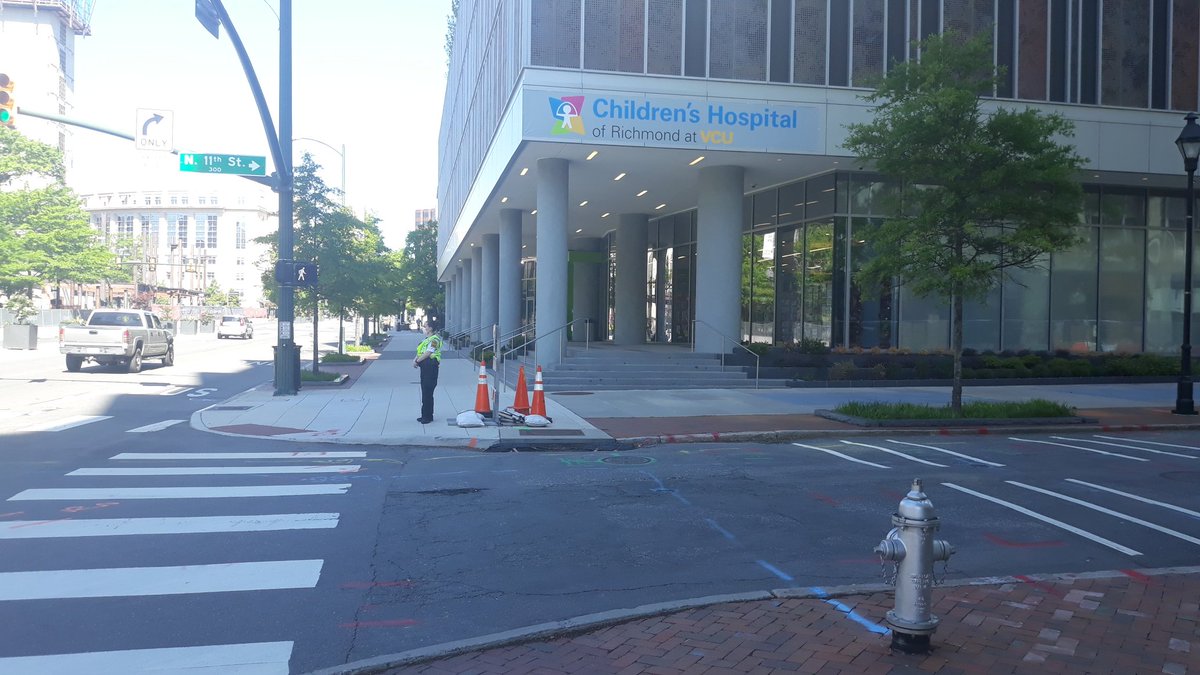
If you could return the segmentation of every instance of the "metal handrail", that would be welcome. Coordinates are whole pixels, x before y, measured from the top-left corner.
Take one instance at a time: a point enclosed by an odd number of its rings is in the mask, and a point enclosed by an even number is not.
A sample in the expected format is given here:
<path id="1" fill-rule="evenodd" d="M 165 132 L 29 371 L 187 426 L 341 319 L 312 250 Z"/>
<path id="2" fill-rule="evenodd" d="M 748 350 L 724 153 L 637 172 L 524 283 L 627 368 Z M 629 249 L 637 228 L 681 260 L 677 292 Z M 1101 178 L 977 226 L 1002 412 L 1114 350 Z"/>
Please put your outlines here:
<path id="1" fill-rule="evenodd" d="M 750 353 L 756 359 L 755 389 L 759 389 L 760 356 L 736 340 L 722 333 L 710 324 L 700 319 L 692 319 L 692 352 L 695 353 L 696 349 L 696 324 L 699 323 L 703 324 L 716 334 L 736 346 Z M 725 353 L 723 349 L 720 355 L 722 368 L 725 366 Z"/>
<path id="2" fill-rule="evenodd" d="M 446 341 L 454 343 L 456 345 L 459 340 L 474 335 L 476 331 L 481 330 L 487 326 L 485 324 L 481 324 L 453 334 L 451 334 L 446 336 Z"/>
<path id="3" fill-rule="evenodd" d="M 528 347 L 543 339 L 559 333 L 581 321 L 585 322 L 585 350 L 590 351 L 590 318 L 575 319 L 543 335 L 538 335 L 534 339 L 501 354 L 496 357 L 500 364 L 500 375 L 497 390 L 498 396 L 502 386 L 507 390 L 507 356 L 519 350 L 525 349 L 527 354 Z M 559 346 L 560 350 L 560 362 L 563 355 L 563 341 L 560 334 Z"/>

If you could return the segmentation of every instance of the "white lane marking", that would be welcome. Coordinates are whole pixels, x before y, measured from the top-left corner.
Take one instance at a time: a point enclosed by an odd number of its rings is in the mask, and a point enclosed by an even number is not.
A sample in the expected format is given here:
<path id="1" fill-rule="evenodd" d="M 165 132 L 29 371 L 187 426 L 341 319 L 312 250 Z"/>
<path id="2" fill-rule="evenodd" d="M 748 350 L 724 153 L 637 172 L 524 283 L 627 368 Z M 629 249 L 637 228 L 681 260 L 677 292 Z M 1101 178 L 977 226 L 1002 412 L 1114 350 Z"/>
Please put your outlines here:
<path id="1" fill-rule="evenodd" d="M 322 485 L 280 485 L 209 487 L 154 487 L 146 488 L 134 487 L 92 488 L 27 489 L 11 497 L 6 501 L 80 500 L 230 498 L 296 496 L 333 495 L 344 495 L 351 486 L 347 483 Z"/>
<path id="2" fill-rule="evenodd" d="M 1200 450 L 1200 449 L 1194 446 L 1157 442 L 1130 438 L 1128 439 L 1117 437 L 1112 437 L 1101 435 L 1093 435 L 1097 438 L 1101 438 L 1109 440 L 1124 440 L 1129 442 L 1133 442 L 1158 446 L 1179 448 L 1181 449 Z"/>
<path id="3" fill-rule="evenodd" d="M 1200 457 L 1179 453 L 1135 446 L 1087 439 L 1066 437 L 1051 436 L 1050 438 L 1061 440 L 1070 440 L 1126 449 L 1130 449 L 1138 451 L 1191 459 L 1200 459 Z"/>
<path id="4" fill-rule="evenodd" d="M 112 416 L 92 416 L 78 415 L 59 420 L 51 420 L 23 427 L 18 430 L 21 432 L 57 432 L 84 425 L 109 419 Z"/>
<path id="5" fill-rule="evenodd" d="M 1004 467 L 1004 464 L 997 463 L 941 448 L 933 446 L 900 441 L 888 439 L 888 442 L 923 448 L 940 452 L 972 461 L 995 467 Z"/>
<path id="6" fill-rule="evenodd" d="M 185 386 L 172 386 L 167 389 L 159 393 L 158 395 L 165 396 L 172 396 L 181 394 L 188 391 L 190 391 L 195 387 Z"/>
<path id="7" fill-rule="evenodd" d="M 294 644 L 288 641 L 112 651 L 0 658 L 0 674 L 76 675 L 80 673 L 108 673 L 168 675 L 172 674 L 205 675 L 287 675 Z"/>
<path id="8" fill-rule="evenodd" d="M 1013 437 L 1009 437 L 1009 440 L 1041 444 L 1071 448 L 1099 454 L 1128 459 L 1136 461 L 1150 461 L 1146 458 L 1144 458 L 1115 453 L 1088 447 L 1068 444 Z"/>
<path id="9" fill-rule="evenodd" d="M 307 588 L 315 587 L 324 561 L 317 559 L 154 567 L 78 569 L 0 573 L 0 601 L 73 598 L 122 597 Z"/>
<path id="10" fill-rule="evenodd" d="M 141 467 L 117 468 L 80 468 L 64 475 L 70 476 L 139 476 L 162 475 L 217 475 L 327 473 L 351 473 L 359 471 L 360 465 L 324 465 L 322 466 L 237 466 L 215 467 L 163 467 L 159 468 Z"/>
<path id="11" fill-rule="evenodd" d="M 1179 512 L 1192 517 L 1200 519 L 1200 512 L 1189 510 L 1189 509 L 1143 497 L 1104 486 L 1075 479 L 1066 479 L 1067 481 L 1093 488 L 1128 498 L 1148 504 L 1158 506 Z"/>
<path id="12" fill-rule="evenodd" d="M 842 453 L 833 450 L 797 443 L 792 443 L 793 445 L 804 448 L 818 451 L 833 455 L 854 462 L 883 469 L 889 469 L 890 467 L 867 461 L 858 459 Z"/>
<path id="13" fill-rule="evenodd" d="M 216 388 L 201 388 L 196 390 L 192 393 L 187 394 L 187 397 L 192 398 L 202 398 L 210 395 L 214 393 L 219 389 Z"/>
<path id="14" fill-rule="evenodd" d="M 952 483 L 942 483 L 942 485 L 1000 505 L 1036 519 L 1042 521 L 1131 556 L 1142 555 L 1139 551 L 1124 546 L 1095 534 L 1025 508 L 1016 504 L 969 489 Z"/>
<path id="15" fill-rule="evenodd" d="M 1085 501 L 1049 490 L 1007 479 L 1007 483 L 1075 504 L 1102 513 L 1126 520 L 1200 546 L 1200 539 L 1191 536 L 1136 517 Z"/>
<path id="16" fill-rule="evenodd" d="M 160 431 L 180 423 L 184 422 L 184 420 L 165 420 L 160 422 L 132 429 L 125 431 L 128 433 L 146 433 Z"/>
<path id="17" fill-rule="evenodd" d="M 78 520 L 67 518 L 39 521 L 0 521 L 0 539 L 23 539 L 69 537 L 219 533 L 333 528 L 337 526 L 339 513 L 299 513 L 258 515 L 183 517 L 164 517 Z"/>
<path id="18" fill-rule="evenodd" d="M 210 459 L 217 460 L 242 459 L 300 459 L 323 458 L 366 458 L 367 452 L 332 452 L 310 451 L 298 451 L 294 452 L 246 452 L 210 453 L 121 453 L 110 458 L 112 460 L 200 460 Z"/>
<path id="19" fill-rule="evenodd" d="M 859 446 L 878 450 L 916 462 L 927 465 L 944 468 L 948 468 L 947 465 L 940 464 L 925 460 L 903 453 L 880 446 L 842 440 L 841 442 L 845 444 Z"/>

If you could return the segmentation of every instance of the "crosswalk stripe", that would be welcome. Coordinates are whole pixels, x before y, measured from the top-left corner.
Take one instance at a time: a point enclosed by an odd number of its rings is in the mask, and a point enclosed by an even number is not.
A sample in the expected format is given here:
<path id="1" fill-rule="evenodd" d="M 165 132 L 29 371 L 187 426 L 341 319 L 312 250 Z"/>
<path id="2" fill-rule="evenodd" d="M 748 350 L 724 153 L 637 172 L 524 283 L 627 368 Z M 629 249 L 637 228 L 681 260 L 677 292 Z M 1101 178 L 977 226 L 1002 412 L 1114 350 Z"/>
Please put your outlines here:
<path id="1" fill-rule="evenodd" d="M 993 462 L 934 446 L 888 439 L 888 442 L 928 449 L 947 454 L 990 466 L 997 467 L 1002 467 L 1006 465 Z"/>
<path id="2" fill-rule="evenodd" d="M 354 473 L 360 469 L 360 465 L 322 465 L 318 466 L 236 466 L 214 467 L 167 467 L 83 468 L 68 472 L 66 476 L 134 476 L 201 475 L 275 474 L 346 473 Z"/>
<path id="3" fill-rule="evenodd" d="M 841 442 L 845 444 L 852 445 L 874 449 L 910 460 L 919 463 L 942 468 L 948 468 L 947 465 L 937 463 L 918 458 L 908 454 L 880 446 L 842 440 Z"/>
<path id="4" fill-rule="evenodd" d="M 148 596 L 284 589 L 313 588 L 318 580 L 324 562 L 319 559 L 154 567 L 79 569 L 0 573 L 0 601 L 78 598 Z"/>
<path id="5" fill-rule="evenodd" d="M 1009 437 L 1009 440 L 1047 445 L 1064 447 L 1081 450 L 1098 454 L 1145 462 L 1149 459 L 1117 453 L 1077 445 L 1030 439 L 1026 439 L 1014 437 Z"/>
<path id="6" fill-rule="evenodd" d="M 1200 459 L 1200 458 L 1190 455 L 1125 444 L 1121 444 L 1080 438 L 1052 436 L 1050 437 L 1058 440 L 1069 440 L 1079 442 L 1090 443 L 1107 446 L 1140 451 L 1156 454 L 1171 456 L 1190 459 Z"/>
<path id="7" fill-rule="evenodd" d="M 1118 490 L 1100 485 L 1083 481 L 1078 479 L 1068 478 L 1067 481 L 1129 498 L 1144 503 L 1161 507 L 1179 512 L 1194 518 L 1200 519 L 1200 512 L 1195 511 L 1167 503 L 1154 500 Z"/>
<path id="8" fill-rule="evenodd" d="M 165 429 L 177 424 L 184 422 L 184 420 L 164 420 L 164 421 L 136 428 L 127 430 L 127 433 L 146 433 L 158 431 Z"/>
<path id="9" fill-rule="evenodd" d="M 1200 539 L 1172 529 L 1117 511 L 1082 500 L 1045 489 L 1012 480 L 1004 481 L 1016 486 L 1043 494 L 1102 513 L 1119 518 L 1200 546 Z"/>
<path id="10" fill-rule="evenodd" d="M 1151 441 L 1132 438 L 1123 438 L 1100 435 L 1095 435 L 1096 438 L 1102 438 L 1112 440 L 1123 440 L 1131 442 L 1167 447 L 1196 450 L 1200 449 L 1195 446 L 1184 445 Z"/>
<path id="11" fill-rule="evenodd" d="M 21 432 L 57 432 L 84 425 L 109 419 L 112 416 L 97 416 L 77 415 L 58 420 L 50 420 L 23 427 L 18 430 Z"/>
<path id="12" fill-rule="evenodd" d="M 108 673 L 169 675 L 173 673 L 192 675 L 287 675 L 293 646 L 292 641 L 113 651 L 0 658 L 0 675 L 25 675 L 29 673 L 44 675 L 76 675 L 80 673 Z"/>
<path id="13" fill-rule="evenodd" d="M 20 539 L 107 536 L 249 532 L 333 528 L 337 526 L 339 513 L 299 513 L 256 515 L 184 517 L 162 517 L 78 520 L 69 518 L 38 521 L 0 521 L 0 539 Z"/>
<path id="14" fill-rule="evenodd" d="M 249 452 L 209 453 L 121 453 L 109 458 L 113 460 L 204 460 L 208 459 L 217 460 L 242 459 L 301 459 L 324 458 L 334 459 L 349 458 L 366 458 L 367 452 L 344 452 L 296 451 L 294 452 Z"/>
<path id="15" fill-rule="evenodd" d="M 883 469 L 891 468 L 887 466 L 855 458 L 845 454 L 829 449 L 793 442 L 792 445 L 804 448 L 818 451 L 836 456 L 849 461 Z"/>
<path id="16" fill-rule="evenodd" d="M 351 486 L 347 483 L 321 485 L 280 485 L 201 487 L 164 487 L 58 488 L 27 489 L 11 497 L 6 501 L 85 500 L 171 499 L 268 497 L 291 496 L 344 495 Z"/>

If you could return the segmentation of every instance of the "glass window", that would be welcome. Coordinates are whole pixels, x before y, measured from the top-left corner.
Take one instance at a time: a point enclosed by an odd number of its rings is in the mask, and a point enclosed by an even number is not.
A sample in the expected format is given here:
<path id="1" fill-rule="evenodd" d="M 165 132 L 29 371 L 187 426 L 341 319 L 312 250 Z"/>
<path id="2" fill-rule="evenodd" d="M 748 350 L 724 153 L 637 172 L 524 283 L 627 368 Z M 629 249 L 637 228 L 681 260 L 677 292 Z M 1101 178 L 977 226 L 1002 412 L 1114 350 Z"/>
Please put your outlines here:
<path id="1" fill-rule="evenodd" d="M 835 210 L 836 187 L 835 176 L 831 173 L 808 180 L 807 190 L 806 213 L 808 218 L 817 218 L 833 214 Z"/>
<path id="2" fill-rule="evenodd" d="M 760 81 L 766 80 L 767 42 L 767 0 L 710 0 L 711 12 L 708 77 L 715 78 Z"/>
<path id="3" fill-rule="evenodd" d="M 664 319 L 670 328 L 667 338 L 671 343 L 691 343 L 694 289 L 695 279 L 692 271 L 694 267 L 694 246 L 690 244 L 683 246 L 676 246 L 667 250 L 668 262 L 668 277 L 665 290 L 664 303 L 666 315 Z"/>
<path id="4" fill-rule="evenodd" d="M 246 225 L 242 222 L 237 222 L 235 226 L 235 249 L 246 249 Z"/>
<path id="5" fill-rule="evenodd" d="M 789 82 L 791 66 L 791 38 L 792 10 L 790 2 L 771 2 L 770 37 L 770 81 L 775 82 Z"/>
<path id="6" fill-rule="evenodd" d="M 1103 0 L 1102 20 L 1103 44 L 1101 81 L 1102 105 L 1147 108 L 1149 101 L 1150 4 L 1145 2 L 1129 2 L 1125 0 Z"/>
<path id="7" fill-rule="evenodd" d="M 584 19 L 584 69 L 642 73 L 644 68 L 643 50 L 645 43 L 645 9 L 644 0 L 585 0 Z"/>
<path id="8" fill-rule="evenodd" d="M 772 344 L 774 340 L 775 278 L 775 232 L 760 233 L 744 235 L 745 254 L 743 258 L 742 277 L 743 319 L 742 341 Z"/>
<path id="9" fill-rule="evenodd" d="M 1146 351 L 1162 353 L 1177 353 L 1182 342 L 1183 300 L 1186 232 L 1174 229 L 1152 229 L 1147 232 L 1146 252 L 1145 319 L 1144 347 Z M 1197 298 L 1200 285 L 1200 275 L 1193 270 L 1193 299 Z M 1193 317 L 1192 336 L 1197 335 L 1197 323 Z M 1177 201 L 1182 205 L 1184 200 Z"/>
<path id="10" fill-rule="evenodd" d="M 1200 3 L 1174 2 L 1172 10 L 1173 27 L 1171 32 L 1172 36 L 1173 58 L 1170 63 L 1171 79 L 1172 108 L 1176 110 L 1195 110 L 1200 107 L 1198 67 L 1200 67 Z"/>
<path id="11" fill-rule="evenodd" d="M 1047 0 L 1022 0 L 1018 6 L 1019 17 L 1018 48 L 1019 79 L 1017 96 L 1022 99 L 1035 100 L 1047 100 L 1046 82 L 1048 38 L 1047 33 Z"/>
<path id="12" fill-rule="evenodd" d="M 826 84 L 826 55 L 828 12 L 827 0 L 795 0 L 795 8 L 793 46 L 794 55 L 793 64 L 793 82 L 803 84 Z"/>
<path id="13" fill-rule="evenodd" d="M 831 346 L 847 346 L 848 331 L 846 322 L 848 315 L 846 303 L 851 291 L 848 287 L 850 271 L 847 267 L 849 260 L 850 243 L 848 218 L 843 217 L 832 218 L 834 223 L 833 236 L 832 283 L 832 305 Z"/>
<path id="14" fill-rule="evenodd" d="M 674 217 L 673 238 L 673 244 L 678 247 L 685 244 L 694 243 L 695 239 L 693 224 L 693 219 L 695 211 L 688 212 L 679 214 Z"/>
<path id="15" fill-rule="evenodd" d="M 842 2 L 834 2 L 830 8 L 829 23 L 829 40 L 828 85 L 833 86 L 849 86 L 849 65 L 851 37 L 850 32 L 851 28 L 850 3 Z"/>
<path id="16" fill-rule="evenodd" d="M 776 321 L 776 343 L 786 344 L 800 341 L 802 334 L 802 322 L 804 266 L 804 227 L 782 227 L 777 233 L 777 251 L 776 256 L 778 263 Z"/>
<path id="17" fill-rule="evenodd" d="M 683 9 L 681 0 L 652 0 L 649 4 L 649 34 L 654 38 L 648 41 L 648 72 L 654 74 L 681 75 Z"/>
<path id="18" fill-rule="evenodd" d="M 874 255 L 864 234 L 867 224 L 866 219 L 856 218 L 851 220 L 851 275 L 849 305 L 849 332 L 848 347 L 885 348 L 892 346 L 892 283 L 884 283 L 877 287 L 867 287 L 857 279 L 857 274 Z"/>
<path id="19" fill-rule="evenodd" d="M 706 77 L 707 56 L 708 0 L 691 0 L 686 3 L 684 59 L 684 75 L 690 77 Z"/>
<path id="20" fill-rule="evenodd" d="M 827 346 L 832 346 L 832 331 L 834 308 L 834 227 L 832 219 L 821 222 L 810 223 L 805 226 L 803 308 L 803 339 L 820 341 Z"/>
<path id="21" fill-rule="evenodd" d="M 1003 283 L 1003 299 L 1004 315 L 1002 348 L 1008 350 L 1029 350 L 1040 351 L 1048 349 L 1050 255 L 1044 255 L 1028 269 L 1009 268 Z"/>
<path id="22" fill-rule="evenodd" d="M 1100 199 L 1100 216 L 1102 224 L 1143 227 L 1146 225 L 1145 201 L 1145 193 L 1141 192 L 1131 193 L 1117 193 L 1105 192 Z"/>
<path id="23" fill-rule="evenodd" d="M 782 225 L 803 221 L 805 217 L 805 182 L 800 181 L 779 188 L 778 222 Z"/>
<path id="24" fill-rule="evenodd" d="M 1097 257 L 1098 236 L 1096 228 L 1086 227 L 1081 229 L 1082 243 L 1070 250 L 1053 255 L 1051 274 L 1051 348 L 1078 351 L 1096 351 L 1097 281 L 1098 262 Z"/>
<path id="25" fill-rule="evenodd" d="M 946 349 L 949 345 L 949 306 L 943 299 L 935 296 L 921 297 L 914 294 L 909 286 L 903 285 L 898 288 L 898 346 L 915 351 Z"/>
<path id="26" fill-rule="evenodd" d="M 207 215 L 207 247 L 210 249 L 214 249 L 218 247 L 218 236 L 217 215 Z"/>
<path id="27" fill-rule="evenodd" d="M 1001 339 L 1000 321 L 1001 301 L 1001 289 L 997 285 L 981 300 L 968 299 L 964 302 L 963 315 L 963 348 L 995 351 L 1000 349 Z"/>
<path id="28" fill-rule="evenodd" d="M 884 0 L 857 0 L 854 4 L 852 58 L 853 62 L 852 85 L 862 87 L 871 86 L 883 74 L 884 58 Z"/>
<path id="29" fill-rule="evenodd" d="M 532 3 L 532 28 L 530 33 L 532 65 L 537 66 L 580 68 L 580 0 L 540 0 Z"/>
<path id="30" fill-rule="evenodd" d="M 777 205 L 778 193 L 775 189 L 753 195 L 753 203 L 752 228 L 756 229 L 773 226 L 776 224 L 778 207 Z"/>
<path id="31" fill-rule="evenodd" d="M 1143 306 L 1144 294 L 1143 288 L 1145 252 L 1145 230 L 1130 228 L 1102 228 L 1100 245 L 1098 341 L 1099 351 L 1117 351 L 1131 353 L 1142 351 Z"/>

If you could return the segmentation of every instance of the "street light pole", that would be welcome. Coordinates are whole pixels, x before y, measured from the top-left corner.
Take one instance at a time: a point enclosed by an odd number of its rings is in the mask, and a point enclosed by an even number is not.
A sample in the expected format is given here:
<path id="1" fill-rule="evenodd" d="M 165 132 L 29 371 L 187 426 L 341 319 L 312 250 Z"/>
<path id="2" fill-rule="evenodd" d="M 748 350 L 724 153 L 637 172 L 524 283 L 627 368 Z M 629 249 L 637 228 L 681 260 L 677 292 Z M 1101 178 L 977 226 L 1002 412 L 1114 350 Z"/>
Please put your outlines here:
<path id="1" fill-rule="evenodd" d="M 1179 381 L 1177 387 L 1177 401 L 1172 413 L 1183 415 L 1197 415 L 1194 403 L 1193 392 L 1191 347 L 1192 298 L 1193 248 L 1194 212 L 1195 203 L 1194 178 L 1200 156 L 1200 125 L 1196 124 L 1197 116 L 1195 112 L 1185 115 L 1186 125 L 1175 142 L 1183 158 L 1187 179 L 1186 203 L 1185 270 L 1184 274 L 1183 341 L 1181 349 L 1181 367 Z"/>

